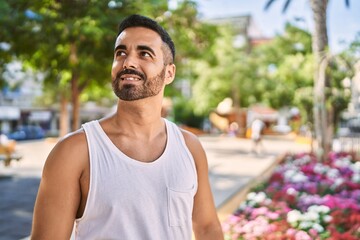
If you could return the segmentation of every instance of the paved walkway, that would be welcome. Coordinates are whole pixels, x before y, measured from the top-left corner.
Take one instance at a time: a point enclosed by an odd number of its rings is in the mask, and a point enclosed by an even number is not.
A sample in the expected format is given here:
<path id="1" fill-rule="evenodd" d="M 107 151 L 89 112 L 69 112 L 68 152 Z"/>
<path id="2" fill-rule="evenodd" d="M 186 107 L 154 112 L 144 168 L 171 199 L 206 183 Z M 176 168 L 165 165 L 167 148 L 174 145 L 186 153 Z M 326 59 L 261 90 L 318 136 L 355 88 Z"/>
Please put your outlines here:
<path id="1" fill-rule="evenodd" d="M 287 152 L 294 152 L 309 151 L 309 146 L 295 143 L 292 139 L 281 137 L 269 137 L 264 139 L 263 143 L 265 150 L 261 155 L 257 155 L 249 153 L 251 146 L 251 141 L 247 139 L 243 139 L 221 136 L 202 136 L 200 139 L 207 153 L 209 165 L 209 175 L 215 202 L 217 208 L 220 209 L 229 204 L 230 200 L 237 195 L 239 191 L 244 189 L 266 170 L 273 165 L 277 157 Z M 17 240 L 27 237 L 30 233 L 33 208 L 41 175 L 42 167 L 47 156 L 55 144 L 56 140 L 41 141 L 18 143 L 18 151 L 25 157 L 19 162 L 14 164 L 9 168 L 4 168 L 0 163 L 0 240 Z"/>
<path id="2" fill-rule="evenodd" d="M 227 137 L 199 137 L 207 153 L 209 165 L 209 176 L 216 207 L 221 221 L 235 210 L 240 203 L 249 188 L 269 175 L 276 164 L 280 157 L 287 153 L 295 153 L 299 152 L 310 151 L 310 146 L 295 142 L 294 138 L 288 137 L 278 137 L 273 136 L 267 137 L 263 140 L 263 148 L 261 154 L 257 155 L 250 152 L 252 145 L 252 140 Z"/>

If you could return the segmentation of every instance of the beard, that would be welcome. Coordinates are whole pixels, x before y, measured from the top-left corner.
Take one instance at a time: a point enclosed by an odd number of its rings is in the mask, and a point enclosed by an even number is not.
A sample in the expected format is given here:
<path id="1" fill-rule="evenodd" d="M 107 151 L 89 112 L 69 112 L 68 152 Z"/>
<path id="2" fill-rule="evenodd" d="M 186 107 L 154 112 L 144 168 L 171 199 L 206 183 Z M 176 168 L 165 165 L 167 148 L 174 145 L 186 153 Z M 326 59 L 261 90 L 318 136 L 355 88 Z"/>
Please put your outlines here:
<path id="1" fill-rule="evenodd" d="M 125 69 L 121 71 L 117 74 L 115 78 L 112 82 L 112 87 L 114 92 L 116 96 L 122 100 L 127 101 L 133 101 L 146 98 L 151 97 L 156 95 L 162 90 L 165 79 L 165 74 L 166 68 L 165 66 L 159 74 L 152 78 L 148 78 L 143 74 L 135 70 L 131 69 Z M 142 81 L 142 84 L 125 84 L 121 86 L 121 76 L 125 74 L 131 74 L 136 75 L 140 77 L 140 81 Z"/>

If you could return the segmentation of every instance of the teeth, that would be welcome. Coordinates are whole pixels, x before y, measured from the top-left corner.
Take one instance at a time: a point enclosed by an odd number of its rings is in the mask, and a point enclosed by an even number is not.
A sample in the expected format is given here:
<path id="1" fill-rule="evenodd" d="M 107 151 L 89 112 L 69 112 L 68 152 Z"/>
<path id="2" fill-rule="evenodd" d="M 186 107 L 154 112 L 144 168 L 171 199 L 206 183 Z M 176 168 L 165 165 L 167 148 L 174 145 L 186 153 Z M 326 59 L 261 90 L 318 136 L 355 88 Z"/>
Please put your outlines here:
<path id="1" fill-rule="evenodd" d="M 138 78 L 132 77 L 125 77 L 127 78 L 123 78 L 123 80 L 131 81 L 135 81 L 139 79 Z"/>

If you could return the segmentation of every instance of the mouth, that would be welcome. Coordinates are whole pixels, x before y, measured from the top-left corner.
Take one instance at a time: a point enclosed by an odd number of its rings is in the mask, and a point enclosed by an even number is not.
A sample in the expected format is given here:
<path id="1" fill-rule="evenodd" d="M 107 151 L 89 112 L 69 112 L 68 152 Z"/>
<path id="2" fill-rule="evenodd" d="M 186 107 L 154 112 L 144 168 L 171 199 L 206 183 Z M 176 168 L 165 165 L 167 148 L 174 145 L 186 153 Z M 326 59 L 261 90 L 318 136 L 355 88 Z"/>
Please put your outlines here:
<path id="1" fill-rule="evenodd" d="M 120 81 L 124 83 L 131 83 L 143 81 L 146 81 L 146 76 L 142 73 L 133 69 L 123 69 L 122 71 L 118 72 L 116 78 Z"/>
<path id="2" fill-rule="evenodd" d="M 138 76 L 134 75 L 124 75 L 119 78 L 123 81 L 132 81 L 130 82 L 135 81 L 139 81 L 143 80 Z"/>

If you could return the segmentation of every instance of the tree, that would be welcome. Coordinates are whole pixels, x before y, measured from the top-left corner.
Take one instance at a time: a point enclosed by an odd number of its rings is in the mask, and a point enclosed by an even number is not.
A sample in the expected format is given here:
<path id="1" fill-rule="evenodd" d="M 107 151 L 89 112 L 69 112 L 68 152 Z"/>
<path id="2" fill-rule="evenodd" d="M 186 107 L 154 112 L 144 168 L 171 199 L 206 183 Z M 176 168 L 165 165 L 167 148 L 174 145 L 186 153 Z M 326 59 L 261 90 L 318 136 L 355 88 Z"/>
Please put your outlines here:
<path id="1" fill-rule="evenodd" d="M 45 91 L 52 91 L 58 95 L 61 112 L 60 126 L 62 135 L 67 132 L 67 102 L 72 101 L 72 130 L 78 129 L 79 123 L 79 97 L 89 82 L 94 81 L 104 83 L 108 74 L 110 63 L 108 56 L 111 55 L 114 38 L 114 31 L 118 22 L 114 22 L 125 13 L 116 8 L 111 8 L 106 1 L 57 1 L 53 0 L 44 2 L 40 1 L 34 3 L 21 0 L 7 2 L 8 18 L 3 19 L 2 26 L 8 37 L 6 41 L 11 45 L 12 54 L 36 69 L 46 73 L 45 86 Z"/>
<path id="2" fill-rule="evenodd" d="M 148 1 L 137 0 L 133 1 L 114 1 L 86 0 L 60 1 L 54 0 L 33 2 L 24 0 L 15 0 L 13 1 L 0 1 L 0 12 L 4 13 L 0 19 L 2 42 L 8 43 L 11 47 L 10 52 L 5 52 L 6 56 L 15 56 L 29 65 L 38 70 L 46 73 L 45 86 L 45 91 L 54 94 L 48 94 L 57 98 L 60 103 L 61 115 L 60 126 L 62 134 L 67 133 L 67 102 L 72 101 L 72 130 L 78 129 L 80 120 L 79 115 L 80 97 L 90 85 L 92 91 L 98 87 L 106 87 L 109 92 L 111 88 L 109 73 L 111 66 L 114 43 L 118 24 L 123 17 L 133 13 L 144 14 L 157 20 L 168 29 L 177 45 L 177 52 L 176 63 L 178 67 L 177 79 L 192 74 L 187 68 L 187 59 L 194 58 L 199 58 L 204 55 L 215 34 L 211 32 L 211 26 L 207 26 L 197 20 L 196 4 L 191 1 L 182 1 L 173 9 L 168 9 L 168 1 L 164 0 Z M 85 99 L 89 99 L 89 95 L 94 96 L 90 92 Z M 5 51 L 0 51 L 1 57 Z M 10 61 L 9 57 L 6 62 Z"/>
<path id="3" fill-rule="evenodd" d="M 257 101 L 266 103 L 274 108 L 278 109 L 284 107 L 290 107 L 295 105 L 294 96 L 299 88 L 310 86 L 312 85 L 312 78 L 308 76 L 313 67 L 311 61 L 312 57 L 311 46 L 311 35 L 306 31 L 288 23 L 286 24 L 284 34 L 276 36 L 271 42 L 265 45 L 255 48 L 252 55 L 254 59 L 258 59 L 256 64 L 259 73 L 256 79 L 264 79 L 260 81 L 257 80 L 253 87 L 257 90 L 254 95 Z"/>
<path id="4" fill-rule="evenodd" d="M 329 57 L 328 50 L 329 46 L 328 41 L 327 24 L 326 26 L 328 0 L 310 0 L 310 4 L 313 16 L 315 27 L 312 44 L 315 61 L 314 82 L 314 125 L 320 158 L 322 158 L 327 155 L 331 148 L 333 136 L 334 123 L 333 120 L 333 109 L 331 104 L 327 104 L 327 98 L 330 93 L 329 89 L 331 85 L 330 78 L 326 70 L 329 64 Z M 291 0 L 286 0 L 282 11 L 285 12 L 291 3 Z M 265 6 L 266 11 L 276 0 L 269 0 Z M 346 6 L 349 6 L 349 0 L 345 0 Z"/>
<path id="5" fill-rule="evenodd" d="M 193 87 L 194 91 L 194 102 L 196 102 L 195 110 L 201 113 L 207 113 L 226 97 L 231 95 L 232 88 L 237 87 L 240 91 L 241 95 L 239 101 L 239 105 L 246 107 L 257 102 L 263 102 L 273 107 L 278 108 L 291 105 L 294 92 L 298 88 L 304 86 L 308 86 L 312 84 L 312 79 L 308 76 L 311 69 L 311 37 L 309 33 L 287 23 L 284 34 L 275 37 L 272 41 L 262 45 L 254 47 L 250 53 L 246 53 L 246 49 L 236 49 L 232 46 L 233 36 L 231 32 L 224 28 L 220 29 L 220 34 L 213 48 L 208 50 L 214 52 L 214 65 L 206 61 L 196 61 L 194 68 L 198 73 L 198 77 Z M 233 79 L 236 78 L 236 85 L 233 87 Z M 288 101 L 284 101 L 284 96 L 287 96 Z M 202 90 L 206 88 L 207 92 Z"/>
<path id="6" fill-rule="evenodd" d="M 207 51 L 213 53 L 214 57 L 212 61 L 208 61 L 208 59 L 198 60 L 191 63 L 196 74 L 197 74 L 196 81 L 193 85 L 193 93 L 192 104 L 193 104 L 195 113 L 201 115 L 208 115 L 212 109 L 216 108 L 217 104 L 227 97 L 231 95 L 232 84 L 232 80 L 236 71 L 234 62 L 235 56 L 240 53 L 234 49 L 232 44 L 233 40 L 232 31 L 228 28 L 224 27 L 219 30 L 219 34 L 214 45 Z"/>
<path id="7" fill-rule="evenodd" d="M 193 97 L 191 103 L 196 113 L 202 115 L 207 115 L 211 111 L 225 98 L 231 96 L 234 88 L 237 88 L 239 93 L 239 105 L 245 108 L 256 103 L 261 103 L 275 108 L 290 107 L 302 102 L 294 102 L 294 96 L 299 88 L 312 86 L 312 78 L 308 76 L 313 72 L 312 69 L 311 35 L 306 31 L 291 25 L 287 24 L 285 28 L 285 34 L 276 36 L 272 41 L 259 46 L 253 47 L 251 52 L 247 52 L 245 47 L 238 49 L 233 47 L 234 36 L 230 29 L 223 27 L 219 28 L 219 35 L 213 47 L 207 50 L 213 52 L 214 57 L 212 62 L 205 61 L 195 61 L 193 65 L 194 70 L 198 73 L 197 81 L 193 84 Z M 304 105 L 297 105 L 305 109 L 304 113 L 307 113 Z"/>

